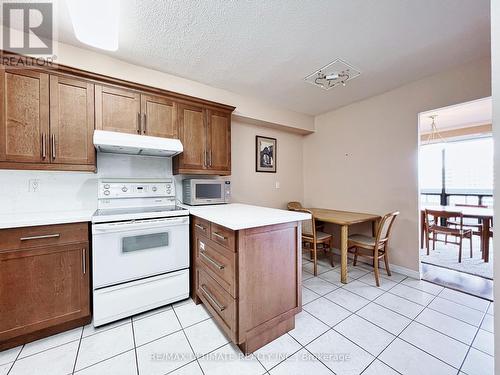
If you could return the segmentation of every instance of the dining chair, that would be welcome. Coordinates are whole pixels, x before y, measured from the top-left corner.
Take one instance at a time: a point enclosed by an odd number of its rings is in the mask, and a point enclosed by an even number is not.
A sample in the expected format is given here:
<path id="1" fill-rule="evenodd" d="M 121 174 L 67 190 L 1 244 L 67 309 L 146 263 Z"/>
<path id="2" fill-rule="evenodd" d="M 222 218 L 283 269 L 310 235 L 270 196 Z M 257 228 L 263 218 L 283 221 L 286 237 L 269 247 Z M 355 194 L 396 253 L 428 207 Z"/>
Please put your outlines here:
<path id="1" fill-rule="evenodd" d="M 444 242 L 447 244 L 454 244 L 459 246 L 458 262 L 461 263 L 462 257 L 462 243 L 464 238 L 468 238 L 470 245 L 470 257 L 473 258 L 472 237 L 473 229 L 464 229 L 463 212 L 457 211 L 433 210 L 425 209 L 425 230 L 426 236 L 425 241 L 428 256 L 430 253 L 430 248 L 429 241 L 432 240 L 432 247 L 435 251 L 435 242 Z M 447 239 L 447 235 L 451 235 L 455 238 L 455 242 L 451 242 Z M 450 227 L 447 223 L 451 221 L 457 223 L 455 227 Z M 445 240 L 439 239 L 438 234 L 445 235 Z M 442 226 L 441 219 L 445 220 L 446 224 Z"/>
<path id="2" fill-rule="evenodd" d="M 463 225 L 465 229 L 472 229 L 472 235 L 482 236 L 482 223 L 480 219 L 464 218 Z M 455 204 L 456 207 L 465 207 L 482 208 L 486 208 L 489 206 L 483 205 L 457 204 Z M 450 218 L 452 219 L 447 220 L 447 224 L 452 227 L 456 228 L 459 226 L 459 222 L 454 218 Z M 445 244 L 448 243 L 447 239 L 448 235 L 445 235 Z M 481 245 L 481 253 L 484 249 Z"/>
<path id="3" fill-rule="evenodd" d="M 375 237 L 358 234 L 353 234 L 348 237 L 348 248 L 352 253 L 352 248 L 354 255 L 353 265 L 356 266 L 358 256 L 373 259 L 374 274 L 377 287 L 380 287 L 379 274 L 379 262 L 382 257 L 385 263 L 385 268 L 388 276 L 391 276 L 389 265 L 388 252 L 388 244 L 393 224 L 400 212 L 396 211 L 386 214 L 379 222 Z"/>
<path id="4" fill-rule="evenodd" d="M 333 235 L 317 230 L 315 218 L 311 211 L 302 207 L 298 207 L 290 203 L 299 203 L 297 202 L 290 202 L 288 205 L 288 210 L 304 212 L 311 214 L 311 219 L 309 220 L 302 221 L 302 243 L 307 244 L 310 249 L 311 257 L 313 264 L 313 270 L 314 276 L 317 276 L 317 251 L 318 245 L 322 245 L 324 252 L 328 250 L 332 250 L 333 244 Z M 331 252 L 331 265 L 334 266 L 333 257 L 333 252 Z"/>

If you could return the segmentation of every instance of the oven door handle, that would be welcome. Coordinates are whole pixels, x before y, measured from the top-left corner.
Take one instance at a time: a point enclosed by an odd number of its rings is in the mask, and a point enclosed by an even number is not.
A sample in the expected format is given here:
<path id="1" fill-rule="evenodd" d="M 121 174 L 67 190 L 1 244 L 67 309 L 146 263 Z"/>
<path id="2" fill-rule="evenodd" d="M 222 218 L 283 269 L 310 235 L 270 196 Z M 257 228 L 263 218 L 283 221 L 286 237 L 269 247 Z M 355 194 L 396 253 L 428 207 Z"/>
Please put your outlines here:
<path id="1" fill-rule="evenodd" d="M 147 229 L 170 228 L 168 227 L 184 224 L 188 225 L 189 221 L 188 218 L 178 218 L 166 221 L 146 222 L 127 222 L 110 224 L 106 223 L 98 223 L 93 225 L 92 230 L 97 233 L 106 233 L 119 232 L 142 229 Z"/>

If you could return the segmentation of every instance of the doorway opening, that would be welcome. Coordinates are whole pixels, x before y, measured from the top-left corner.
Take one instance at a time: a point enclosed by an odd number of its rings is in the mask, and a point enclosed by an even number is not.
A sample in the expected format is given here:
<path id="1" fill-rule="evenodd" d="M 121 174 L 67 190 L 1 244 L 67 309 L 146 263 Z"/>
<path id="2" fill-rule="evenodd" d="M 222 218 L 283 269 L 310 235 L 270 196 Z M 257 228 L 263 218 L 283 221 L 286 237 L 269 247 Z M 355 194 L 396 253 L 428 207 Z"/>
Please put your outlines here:
<path id="1" fill-rule="evenodd" d="M 424 112 L 418 114 L 419 132 L 419 164 L 420 230 L 420 252 L 421 274 L 423 279 L 492 300 L 493 272 L 493 250 L 492 246 L 493 226 L 493 150 L 492 127 L 492 101 L 491 97 Z"/>

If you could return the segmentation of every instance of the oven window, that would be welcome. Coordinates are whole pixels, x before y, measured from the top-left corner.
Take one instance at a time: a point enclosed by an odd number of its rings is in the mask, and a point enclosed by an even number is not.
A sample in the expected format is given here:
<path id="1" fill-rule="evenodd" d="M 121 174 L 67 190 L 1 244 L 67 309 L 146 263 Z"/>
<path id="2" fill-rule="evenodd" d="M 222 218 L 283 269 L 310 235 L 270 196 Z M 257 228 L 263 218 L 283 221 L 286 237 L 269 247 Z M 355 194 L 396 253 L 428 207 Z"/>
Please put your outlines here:
<path id="1" fill-rule="evenodd" d="M 122 253 L 128 253 L 148 249 L 168 246 L 168 233 L 155 233 L 153 234 L 141 235 L 122 238 Z"/>
<path id="2" fill-rule="evenodd" d="M 219 199 L 222 197 L 221 188 L 221 184 L 196 184 L 196 199 Z"/>

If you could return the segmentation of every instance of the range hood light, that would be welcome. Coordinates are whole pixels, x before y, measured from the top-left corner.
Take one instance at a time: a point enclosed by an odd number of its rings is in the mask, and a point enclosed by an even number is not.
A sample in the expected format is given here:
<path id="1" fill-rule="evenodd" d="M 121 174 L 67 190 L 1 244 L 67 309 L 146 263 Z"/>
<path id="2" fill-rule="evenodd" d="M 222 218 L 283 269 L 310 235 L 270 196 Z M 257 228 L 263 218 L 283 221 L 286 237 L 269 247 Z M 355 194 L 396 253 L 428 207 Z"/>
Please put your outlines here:
<path id="1" fill-rule="evenodd" d="M 77 39 L 81 42 L 94 47 L 105 50 L 114 51 L 118 50 L 119 16 L 120 4 L 120 0 L 66 0 L 75 33 Z"/>

